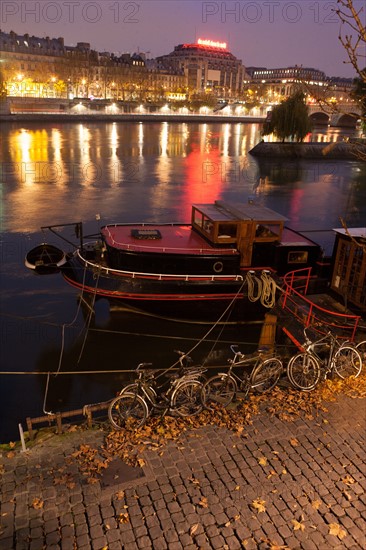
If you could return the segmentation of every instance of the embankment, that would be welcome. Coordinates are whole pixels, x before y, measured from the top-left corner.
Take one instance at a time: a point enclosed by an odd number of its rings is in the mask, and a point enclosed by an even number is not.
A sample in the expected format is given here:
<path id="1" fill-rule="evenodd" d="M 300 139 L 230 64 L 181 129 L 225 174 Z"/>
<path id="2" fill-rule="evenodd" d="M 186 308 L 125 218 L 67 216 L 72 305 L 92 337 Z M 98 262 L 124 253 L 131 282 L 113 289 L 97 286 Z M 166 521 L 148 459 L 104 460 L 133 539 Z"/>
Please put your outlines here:
<path id="1" fill-rule="evenodd" d="M 299 159 L 328 159 L 351 160 L 366 160 L 366 140 L 361 140 L 353 139 L 348 141 L 323 143 L 313 142 L 308 143 L 280 142 L 261 142 L 248 152 L 257 157 Z"/>
<path id="2" fill-rule="evenodd" d="M 126 114 L 82 113 L 78 114 L 64 113 L 22 113 L 12 114 L 0 114 L 0 121 L 5 122 L 87 122 L 170 122 L 187 123 L 191 122 L 202 123 L 258 123 L 263 122 L 264 117 L 236 116 L 214 115 L 186 114 L 188 115 L 178 114 L 142 114 L 136 113 Z"/>

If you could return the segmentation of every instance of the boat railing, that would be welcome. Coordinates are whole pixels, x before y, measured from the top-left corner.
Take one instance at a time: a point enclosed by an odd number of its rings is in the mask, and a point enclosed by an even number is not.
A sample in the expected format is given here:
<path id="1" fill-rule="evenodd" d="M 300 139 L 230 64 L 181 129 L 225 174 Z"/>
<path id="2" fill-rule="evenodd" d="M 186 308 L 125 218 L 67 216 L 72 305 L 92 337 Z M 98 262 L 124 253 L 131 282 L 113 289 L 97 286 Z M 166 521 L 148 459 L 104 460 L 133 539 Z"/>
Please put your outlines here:
<path id="1" fill-rule="evenodd" d="M 116 241 L 110 231 L 108 225 L 104 229 L 108 232 L 108 236 L 113 246 L 118 247 L 124 250 L 135 251 L 142 251 L 150 252 L 148 251 L 168 253 L 190 254 L 199 255 L 209 254 L 216 255 L 220 254 L 231 255 L 229 254 L 236 255 L 239 253 L 236 248 L 201 248 L 203 247 L 195 248 L 191 247 L 183 248 L 182 247 L 152 246 L 132 243 L 127 243 Z M 162 225 L 173 226 L 178 224 L 171 223 L 173 224 L 156 224 L 157 228 Z M 117 227 L 123 225 L 129 226 L 132 224 L 117 224 L 111 227 Z M 155 225 L 149 223 L 148 226 Z M 140 224 L 140 226 L 144 226 L 146 224 Z"/>
<path id="2" fill-rule="evenodd" d="M 327 309 L 317 304 L 306 296 L 308 290 L 311 277 L 311 267 L 297 270 L 287 273 L 283 279 L 283 293 L 280 299 L 280 304 L 283 309 L 288 311 L 302 323 L 306 327 L 311 325 L 316 326 L 327 327 L 342 338 L 353 341 L 361 317 L 357 315 L 345 313 Z"/>
<path id="3" fill-rule="evenodd" d="M 122 270 L 111 268 L 95 262 L 88 260 L 82 256 L 81 251 L 77 249 L 76 253 L 85 266 L 99 270 L 107 275 L 112 274 L 134 278 L 138 277 L 142 278 L 162 280 L 180 280 L 189 281 L 193 280 L 230 281 L 236 281 L 241 282 L 244 280 L 243 276 L 234 274 L 232 275 L 227 274 L 225 275 L 207 275 L 203 274 L 199 275 L 183 274 L 169 274 L 157 273 L 139 272 Z"/>

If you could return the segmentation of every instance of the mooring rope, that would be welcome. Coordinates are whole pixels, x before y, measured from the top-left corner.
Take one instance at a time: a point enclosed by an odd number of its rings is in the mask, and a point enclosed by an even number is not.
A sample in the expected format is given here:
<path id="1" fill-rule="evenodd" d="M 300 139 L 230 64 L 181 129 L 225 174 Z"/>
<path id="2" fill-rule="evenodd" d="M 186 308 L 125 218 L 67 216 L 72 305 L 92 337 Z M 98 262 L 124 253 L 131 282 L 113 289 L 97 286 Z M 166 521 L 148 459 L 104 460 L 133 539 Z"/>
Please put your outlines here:
<path id="1" fill-rule="evenodd" d="M 59 358 L 58 367 L 56 372 L 54 376 L 56 377 L 59 373 L 61 368 L 64 351 L 65 331 L 65 326 L 69 327 L 73 326 L 76 321 L 79 314 L 80 309 L 85 286 L 86 270 L 86 266 L 84 266 L 83 279 L 82 287 L 82 291 L 77 310 L 75 315 L 71 323 L 62 325 L 62 337 L 60 354 Z M 55 413 L 46 410 L 46 406 L 48 394 L 50 373 L 48 373 L 47 378 L 44 398 L 43 405 L 43 410 L 44 414 L 48 415 L 52 415 Z M 85 335 L 78 361 L 79 362 L 84 349 L 84 348 L 93 310 L 91 308 L 89 317 L 87 322 L 83 328 L 86 328 Z M 95 288 L 93 306 L 95 301 L 96 291 L 99 280 L 99 274 L 98 272 L 97 280 Z"/>
<path id="2" fill-rule="evenodd" d="M 262 271 L 261 276 L 262 284 L 261 303 L 265 308 L 271 309 L 275 306 L 276 300 L 276 295 L 277 285 L 275 281 L 269 274 L 270 273 L 266 271 Z"/>
<path id="3" fill-rule="evenodd" d="M 238 297 L 243 290 L 245 284 L 245 280 L 244 280 L 236 294 L 228 305 L 218 319 L 206 333 L 185 355 L 190 355 L 209 335 L 216 327 L 230 310 Z M 158 378 L 164 375 L 179 364 L 179 359 L 175 362 L 156 377 Z M 211 352 L 217 343 L 217 338 L 212 347 Z"/>
<path id="4" fill-rule="evenodd" d="M 262 283 L 261 279 L 256 276 L 255 273 L 256 272 L 248 271 L 245 281 L 246 281 L 248 288 L 248 297 L 249 301 L 254 302 L 258 301 L 261 297 L 262 293 Z"/>

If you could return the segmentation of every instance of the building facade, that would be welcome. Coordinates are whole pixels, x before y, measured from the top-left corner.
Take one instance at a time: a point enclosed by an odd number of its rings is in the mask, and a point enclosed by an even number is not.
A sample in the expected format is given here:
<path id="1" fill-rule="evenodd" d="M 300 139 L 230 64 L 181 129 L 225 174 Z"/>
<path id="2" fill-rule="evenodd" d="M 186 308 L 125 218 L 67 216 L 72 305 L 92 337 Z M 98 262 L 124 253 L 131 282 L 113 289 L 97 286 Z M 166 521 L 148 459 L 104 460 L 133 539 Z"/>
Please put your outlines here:
<path id="1" fill-rule="evenodd" d="M 218 97 L 228 98 L 237 96 L 241 93 L 244 72 L 244 68 L 241 61 L 228 51 L 226 43 L 215 42 L 207 40 L 198 39 L 197 43 L 191 44 L 181 44 L 175 47 L 173 52 L 167 55 L 161 56 L 157 58 L 158 65 L 170 70 L 182 71 L 185 75 L 187 80 L 187 85 L 190 93 L 208 93 L 213 94 Z"/>
<path id="2" fill-rule="evenodd" d="M 186 78 L 183 72 L 156 67 L 150 68 L 144 55 L 138 53 L 117 55 L 106 52 L 98 52 L 90 47 L 90 43 L 80 42 L 75 46 L 65 46 L 63 38 L 43 38 L 27 35 L 19 35 L 12 31 L 8 33 L 0 31 L 0 67 L 2 84 L 8 96 L 13 97 L 42 98 L 60 98 L 69 99 L 80 98 L 137 101 L 168 99 L 168 93 L 181 93 L 186 91 Z"/>
<path id="3" fill-rule="evenodd" d="M 328 77 L 324 72 L 317 69 L 298 66 L 270 69 L 263 67 L 249 67 L 246 69 L 251 78 L 250 84 L 255 84 L 262 87 L 269 102 L 277 103 L 299 90 L 303 91 L 308 97 L 310 103 L 315 100 L 324 99 L 338 101 L 351 101 L 349 94 L 353 87 L 353 79 L 348 78 Z"/>

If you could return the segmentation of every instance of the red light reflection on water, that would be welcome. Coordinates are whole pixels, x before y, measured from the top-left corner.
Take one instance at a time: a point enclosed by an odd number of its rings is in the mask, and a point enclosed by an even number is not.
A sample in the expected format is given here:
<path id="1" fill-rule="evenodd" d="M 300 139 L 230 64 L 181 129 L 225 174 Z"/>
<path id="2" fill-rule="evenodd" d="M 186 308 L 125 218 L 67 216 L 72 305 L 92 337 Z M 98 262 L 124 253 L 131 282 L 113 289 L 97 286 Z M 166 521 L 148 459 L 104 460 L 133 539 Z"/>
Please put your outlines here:
<path id="1" fill-rule="evenodd" d="M 197 144 L 195 145 L 185 160 L 187 186 L 185 186 L 184 198 L 183 202 L 184 206 L 183 216 L 189 219 L 191 210 L 191 205 L 197 203 L 211 203 L 220 198 L 223 186 L 222 161 L 219 149 L 212 149 L 208 152 L 202 152 Z"/>
<path id="2" fill-rule="evenodd" d="M 301 219 L 302 209 L 303 209 L 304 191 L 303 189 L 293 189 L 291 193 L 291 200 L 290 198 L 288 217 L 291 221 L 291 224 L 295 224 Z"/>

